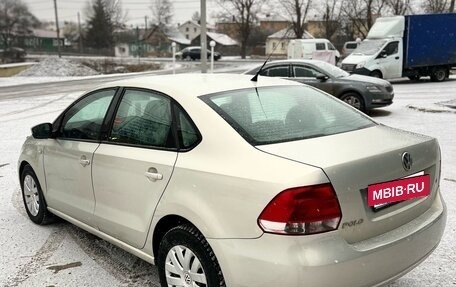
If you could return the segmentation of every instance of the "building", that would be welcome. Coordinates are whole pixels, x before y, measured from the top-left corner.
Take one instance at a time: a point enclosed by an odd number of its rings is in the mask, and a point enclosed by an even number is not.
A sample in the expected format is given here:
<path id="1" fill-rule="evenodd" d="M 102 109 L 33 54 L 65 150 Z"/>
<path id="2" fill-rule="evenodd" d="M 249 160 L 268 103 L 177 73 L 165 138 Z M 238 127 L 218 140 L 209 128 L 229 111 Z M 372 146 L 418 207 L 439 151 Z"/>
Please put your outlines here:
<path id="1" fill-rule="evenodd" d="M 296 39 L 296 35 L 294 31 L 290 28 L 285 28 L 267 37 L 266 44 L 266 55 L 277 56 L 279 57 L 287 55 L 288 44 L 291 39 Z M 315 38 L 308 32 L 306 30 L 302 38 L 303 39 L 311 39 Z"/>
<path id="2" fill-rule="evenodd" d="M 178 29 L 181 34 L 187 39 L 191 41 L 200 35 L 201 31 L 201 27 L 199 23 L 195 21 L 191 20 L 190 20 L 178 26 Z M 207 32 L 215 32 L 215 28 L 211 25 L 207 25 L 206 28 L 207 28 Z"/>
<path id="3" fill-rule="evenodd" d="M 216 43 L 215 50 L 219 52 L 224 56 L 231 56 L 239 54 L 239 45 L 237 41 L 225 34 L 213 32 L 207 32 L 207 46 L 210 50 L 210 42 L 213 41 Z M 201 41 L 200 40 L 200 35 L 199 35 L 191 42 L 192 46 L 200 46 Z"/>
<path id="4" fill-rule="evenodd" d="M 19 47 L 23 48 L 27 50 L 37 51 L 52 52 L 56 52 L 58 48 L 58 41 L 57 34 L 55 31 L 39 29 L 33 29 L 29 34 L 25 35 L 18 36 L 13 42 L 11 46 Z M 67 42 L 62 35 L 60 38 L 61 47 L 64 47 L 65 45 L 69 45 L 68 40 Z"/>
<path id="5" fill-rule="evenodd" d="M 171 56 L 172 52 L 172 42 L 176 43 L 176 50 L 182 49 L 190 45 L 191 41 L 187 39 L 175 28 L 170 28 L 164 29 L 157 26 L 153 26 L 147 30 L 141 29 L 136 29 L 130 30 L 130 34 L 135 34 L 137 39 L 117 44 L 115 47 L 115 55 L 121 57 L 131 56 L 135 57 L 139 55 L 142 57 L 153 56 Z"/>
<path id="6" fill-rule="evenodd" d="M 279 15 L 273 15 L 269 14 L 265 16 L 267 17 L 260 18 L 260 22 L 259 23 L 261 31 L 267 31 L 271 33 L 271 34 L 287 28 L 291 25 L 291 22 L 283 17 Z"/>

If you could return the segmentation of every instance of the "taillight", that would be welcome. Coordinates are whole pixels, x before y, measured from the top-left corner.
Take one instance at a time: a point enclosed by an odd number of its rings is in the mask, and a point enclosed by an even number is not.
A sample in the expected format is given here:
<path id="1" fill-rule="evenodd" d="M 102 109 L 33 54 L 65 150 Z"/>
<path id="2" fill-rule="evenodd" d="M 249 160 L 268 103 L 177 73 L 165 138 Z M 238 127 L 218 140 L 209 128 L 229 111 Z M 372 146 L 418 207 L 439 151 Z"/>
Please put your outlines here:
<path id="1" fill-rule="evenodd" d="M 340 222 L 342 216 L 337 196 L 331 184 L 330 183 L 317 185 L 293 188 L 285 190 L 275 196 L 262 212 L 258 219 L 258 223 L 264 231 L 270 233 L 294 235 L 302 235 L 319 233 L 336 230 Z"/>

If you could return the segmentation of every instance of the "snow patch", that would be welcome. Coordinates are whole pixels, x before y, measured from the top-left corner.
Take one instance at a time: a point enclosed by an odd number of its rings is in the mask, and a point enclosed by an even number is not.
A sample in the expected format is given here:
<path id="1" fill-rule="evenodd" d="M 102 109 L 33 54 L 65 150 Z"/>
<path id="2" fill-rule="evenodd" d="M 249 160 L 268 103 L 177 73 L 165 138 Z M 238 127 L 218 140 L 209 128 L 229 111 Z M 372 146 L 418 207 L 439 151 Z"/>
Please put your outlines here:
<path id="1" fill-rule="evenodd" d="M 40 62 L 16 75 L 16 76 L 21 77 L 27 76 L 38 77 L 52 77 L 75 76 L 88 76 L 100 74 L 98 72 L 88 67 L 81 64 L 72 62 L 66 59 L 58 58 L 54 57 L 50 57 L 45 59 Z"/>

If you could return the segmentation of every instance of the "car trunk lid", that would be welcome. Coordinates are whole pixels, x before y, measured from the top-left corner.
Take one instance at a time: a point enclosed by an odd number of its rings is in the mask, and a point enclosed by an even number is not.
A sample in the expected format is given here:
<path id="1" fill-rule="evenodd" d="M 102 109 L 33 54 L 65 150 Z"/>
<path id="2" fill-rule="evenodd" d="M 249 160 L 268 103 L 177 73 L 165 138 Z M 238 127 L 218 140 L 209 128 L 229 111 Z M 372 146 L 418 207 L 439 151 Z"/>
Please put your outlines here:
<path id="1" fill-rule="evenodd" d="M 275 144 L 256 146 L 262 151 L 323 169 L 336 191 L 342 211 L 342 219 L 338 229 L 349 244 L 370 238 L 394 229 L 414 219 L 429 208 L 439 186 L 440 156 L 437 140 L 433 138 L 399 130 L 380 125 L 349 132 L 309 139 Z M 419 172 L 430 175 L 430 184 L 431 192 L 428 197 L 408 200 L 381 209 L 375 210 L 367 205 L 367 193 L 368 185 L 390 181 L 410 176 Z M 402 154 L 407 151 L 412 157 L 413 164 L 410 170 L 406 171 L 402 163 Z"/>

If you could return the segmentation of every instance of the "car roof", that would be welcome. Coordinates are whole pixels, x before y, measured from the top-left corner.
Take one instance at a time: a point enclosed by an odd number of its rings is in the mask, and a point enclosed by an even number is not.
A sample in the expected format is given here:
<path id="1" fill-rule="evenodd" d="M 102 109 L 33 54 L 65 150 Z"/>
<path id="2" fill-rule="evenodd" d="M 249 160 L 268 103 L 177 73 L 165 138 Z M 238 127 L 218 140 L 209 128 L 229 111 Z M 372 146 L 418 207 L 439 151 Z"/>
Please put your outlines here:
<path id="1" fill-rule="evenodd" d="M 266 65 L 264 66 L 270 66 L 276 64 L 292 64 L 290 63 L 299 64 L 306 64 L 317 65 L 320 63 L 326 63 L 326 62 L 318 60 L 297 59 L 287 59 L 285 60 L 280 60 L 268 61 Z M 246 71 L 244 74 L 250 74 L 252 71 L 259 70 L 257 69 L 263 65 L 259 65 Z"/>
<path id="2" fill-rule="evenodd" d="M 302 59 L 287 59 L 285 60 L 277 60 L 268 62 L 267 64 L 272 64 L 289 63 L 297 63 L 308 64 L 312 64 L 327 63 L 325 62 L 320 60 Z"/>
<path id="3" fill-rule="evenodd" d="M 142 76 L 108 83 L 98 87 L 96 89 L 121 86 L 122 87 L 134 87 L 155 90 L 171 96 L 177 100 L 182 97 L 186 98 L 193 97 L 195 98 L 202 95 L 247 88 L 251 88 L 269 86 L 298 85 L 298 83 L 277 78 L 265 77 L 259 77 L 257 82 L 251 81 L 252 75 L 228 74 L 206 74 L 197 73 L 193 74 L 160 75 L 148 76 Z"/>

